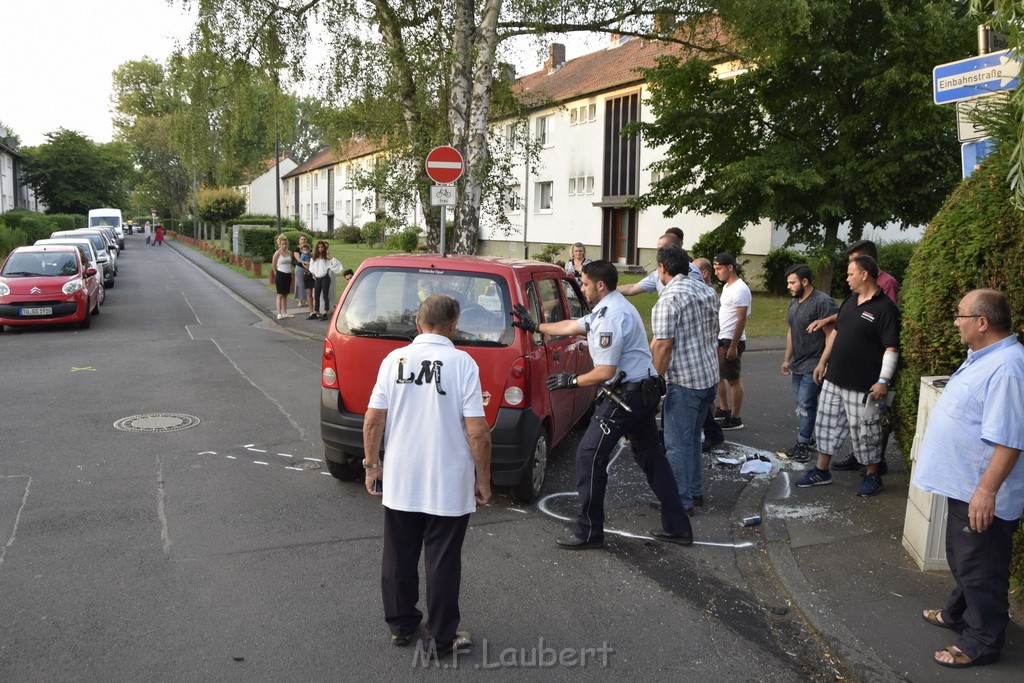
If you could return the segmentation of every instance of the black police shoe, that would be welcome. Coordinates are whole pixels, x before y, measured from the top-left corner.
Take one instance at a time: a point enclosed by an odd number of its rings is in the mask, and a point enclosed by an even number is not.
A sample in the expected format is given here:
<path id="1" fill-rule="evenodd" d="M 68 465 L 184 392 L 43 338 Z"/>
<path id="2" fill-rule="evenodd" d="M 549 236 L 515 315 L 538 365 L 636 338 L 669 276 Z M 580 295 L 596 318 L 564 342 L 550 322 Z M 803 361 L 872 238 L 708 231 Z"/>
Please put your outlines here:
<path id="1" fill-rule="evenodd" d="M 587 541 L 572 535 L 567 537 L 556 540 L 557 545 L 566 549 L 576 549 L 580 550 L 602 548 L 604 544 L 603 539 Z"/>

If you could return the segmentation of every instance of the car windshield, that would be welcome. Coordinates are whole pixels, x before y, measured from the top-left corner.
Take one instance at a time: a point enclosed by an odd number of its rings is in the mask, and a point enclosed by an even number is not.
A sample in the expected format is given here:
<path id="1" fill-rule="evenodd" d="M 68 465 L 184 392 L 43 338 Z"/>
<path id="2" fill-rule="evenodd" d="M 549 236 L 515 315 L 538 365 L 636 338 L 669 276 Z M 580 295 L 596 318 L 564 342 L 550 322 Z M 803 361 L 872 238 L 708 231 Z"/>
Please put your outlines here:
<path id="1" fill-rule="evenodd" d="M 358 336 L 410 340 L 416 336 L 415 316 L 421 301 L 431 294 L 440 293 L 454 297 L 460 302 L 461 312 L 454 342 L 460 346 L 508 346 L 514 338 L 507 281 L 500 277 L 481 273 L 423 269 L 390 268 L 383 267 L 365 269 L 353 283 L 337 318 L 337 328 L 340 332 Z"/>
<path id="2" fill-rule="evenodd" d="M 89 219 L 89 227 L 113 227 L 120 224 L 120 219 L 116 216 L 94 216 Z"/>
<path id="3" fill-rule="evenodd" d="M 11 255 L 0 274 L 4 277 L 36 277 L 45 276 L 66 277 L 78 275 L 78 264 L 73 253 L 49 252 L 19 252 Z"/>
<path id="4" fill-rule="evenodd" d="M 98 233 L 72 233 L 70 234 L 55 234 L 53 238 L 68 237 L 77 237 L 87 239 L 92 243 L 94 248 L 98 254 L 105 254 L 107 249 L 105 241 Z"/>

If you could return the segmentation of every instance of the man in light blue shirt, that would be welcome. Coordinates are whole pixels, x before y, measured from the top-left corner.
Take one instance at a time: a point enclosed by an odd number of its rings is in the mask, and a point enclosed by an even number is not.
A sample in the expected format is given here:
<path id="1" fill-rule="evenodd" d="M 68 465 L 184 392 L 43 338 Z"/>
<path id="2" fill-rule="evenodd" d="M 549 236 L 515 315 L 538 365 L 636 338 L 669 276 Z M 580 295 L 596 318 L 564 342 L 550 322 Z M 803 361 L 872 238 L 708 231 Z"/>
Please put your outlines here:
<path id="1" fill-rule="evenodd" d="M 1024 421 L 1020 418 L 1024 401 L 1024 349 L 1012 332 L 1010 309 L 1006 295 L 991 289 L 972 290 L 961 300 L 953 321 L 969 350 L 966 360 L 950 379 L 933 410 L 921 446 L 913 482 L 919 489 L 948 497 L 949 508 L 946 537 L 947 560 L 956 583 L 944 609 L 926 610 L 922 617 L 931 624 L 962 633 L 956 644 L 935 653 L 934 658 L 939 665 L 957 668 L 991 663 L 998 660 L 1008 622 L 1008 595 L 1012 540 L 1024 507 L 1024 467 L 1019 457 L 1024 445 Z"/>
<path id="2" fill-rule="evenodd" d="M 615 290 L 624 296 L 632 296 L 644 293 L 656 292 L 660 295 L 665 286 L 661 281 L 657 267 L 643 279 L 635 283 L 620 285 Z M 657 250 L 670 245 L 682 247 L 683 239 L 682 229 L 677 228 L 671 228 L 659 238 L 656 246 Z M 703 278 L 699 269 L 691 262 L 689 266 L 688 276 L 699 282 L 703 282 Z"/>

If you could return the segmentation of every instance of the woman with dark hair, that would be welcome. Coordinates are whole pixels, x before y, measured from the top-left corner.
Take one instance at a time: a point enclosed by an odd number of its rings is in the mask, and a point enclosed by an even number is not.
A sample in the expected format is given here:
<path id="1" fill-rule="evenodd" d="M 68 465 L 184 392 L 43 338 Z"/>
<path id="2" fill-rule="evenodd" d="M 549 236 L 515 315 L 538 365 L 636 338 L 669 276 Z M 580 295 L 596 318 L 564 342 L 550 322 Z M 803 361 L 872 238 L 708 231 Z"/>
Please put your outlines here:
<path id="1" fill-rule="evenodd" d="M 331 272 L 340 273 L 343 267 L 341 263 L 329 254 L 329 244 L 322 240 L 316 243 L 309 266 L 309 271 L 314 277 L 313 310 L 308 319 L 318 319 L 329 320 L 331 305 L 330 298 Z M 321 296 L 324 304 L 324 312 L 321 316 L 319 311 Z"/>
<path id="2" fill-rule="evenodd" d="M 271 262 L 271 270 L 274 276 L 274 282 L 276 290 L 276 303 L 277 319 L 292 317 L 287 310 L 287 301 L 291 290 L 293 266 L 292 261 L 292 254 L 288 247 L 288 239 L 282 235 L 277 238 L 278 248 L 274 253 Z"/>

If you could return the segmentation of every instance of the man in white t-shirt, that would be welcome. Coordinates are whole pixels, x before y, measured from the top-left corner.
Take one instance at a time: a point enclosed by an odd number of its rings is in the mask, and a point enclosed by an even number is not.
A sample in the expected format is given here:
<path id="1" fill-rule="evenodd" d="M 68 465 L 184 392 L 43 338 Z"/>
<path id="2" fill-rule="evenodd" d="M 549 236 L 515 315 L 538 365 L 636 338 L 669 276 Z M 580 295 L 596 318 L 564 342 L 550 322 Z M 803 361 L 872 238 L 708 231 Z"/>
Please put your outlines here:
<path id="1" fill-rule="evenodd" d="M 718 394 L 719 408 L 715 414 L 715 418 L 722 418 L 722 430 L 742 429 L 744 425 L 740 416 L 744 395 L 744 391 L 741 379 L 741 356 L 745 349 L 745 328 L 752 302 L 751 290 L 737 274 L 735 257 L 728 253 L 721 253 L 714 257 L 713 266 L 716 278 L 724 284 L 720 299 L 719 318 L 719 340 L 720 380 Z"/>
<path id="2" fill-rule="evenodd" d="M 462 547 L 471 512 L 490 501 L 491 434 L 485 417 L 478 366 L 469 355 L 452 344 L 460 312 L 457 299 L 439 293 L 426 298 L 419 306 L 416 323 L 419 334 L 411 344 L 391 352 L 382 362 L 369 402 L 363 428 L 367 492 L 382 497 L 385 510 L 382 569 L 382 594 L 386 621 L 394 646 L 408 646 L 424 615 L 418 608 L 419 580 L 417 571 L 421 550 L 425 546 L 427 612 L 426 629 L 431 638 L 427 651 L 435 656 L 447 654 L 471 642 L 467 633 L 458 631 Z"/>

